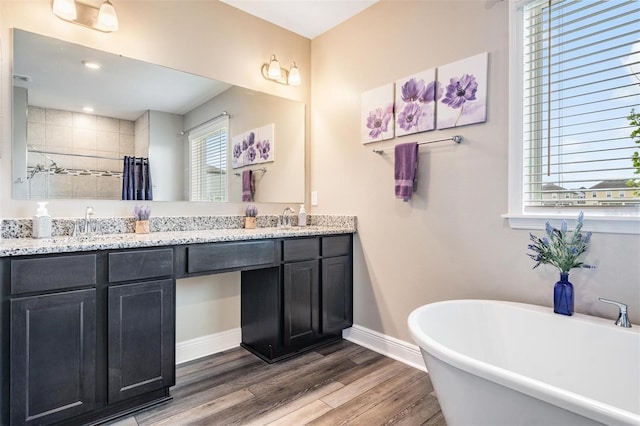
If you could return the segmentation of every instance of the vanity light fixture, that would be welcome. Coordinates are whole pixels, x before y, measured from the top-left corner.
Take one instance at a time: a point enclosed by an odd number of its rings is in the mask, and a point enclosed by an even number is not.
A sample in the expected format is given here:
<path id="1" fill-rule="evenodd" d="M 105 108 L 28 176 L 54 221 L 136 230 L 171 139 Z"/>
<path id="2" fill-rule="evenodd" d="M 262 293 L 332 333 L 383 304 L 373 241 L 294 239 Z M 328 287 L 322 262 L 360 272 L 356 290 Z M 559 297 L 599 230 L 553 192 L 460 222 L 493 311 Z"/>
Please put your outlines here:
<path id="1" fill-rule="evenodd" d="M 109 0 L 104 1 L 99 9 L 93 6 L 71 0 L 54 0 L 53 5 L 53 11 L 55 15 L 64 20 L 104 32 L 110 32 L 117 31 L 119 27 L 117 15 L 114 7 Z"/>
<path id="2" fill-rule="evenodd" d="M 268 64 L 263 64 L 262 69 L 262 74 L 265 79 L 271 80 L 281 84 L 290 85 L 300 85 L 300 74 L 295 62 L 291 65 L 290 70 L 282 69 L 274 53 L 273 54 Z"/>

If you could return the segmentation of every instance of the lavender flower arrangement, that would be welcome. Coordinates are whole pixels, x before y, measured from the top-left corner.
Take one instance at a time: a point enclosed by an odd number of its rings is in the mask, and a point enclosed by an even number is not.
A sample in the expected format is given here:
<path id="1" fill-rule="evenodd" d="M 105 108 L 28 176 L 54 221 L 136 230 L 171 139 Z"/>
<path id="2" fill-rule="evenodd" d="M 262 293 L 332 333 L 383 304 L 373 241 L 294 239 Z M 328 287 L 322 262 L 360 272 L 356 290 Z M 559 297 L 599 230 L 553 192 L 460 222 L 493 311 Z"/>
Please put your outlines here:
<path id="1" fill-rule="evenodd" d="M 550 264 L 558 268 L 562 274 L 567 274 L 573 268 L 595 268 L 594 266 L 586 264 L 578 260 L 581 255 L 587 251 L 588 246 L 592 233 L 588 232 L 583 235 L 582 231 L 584 213 L 580 212 L 573 235 L 569 235 L 566 219 L 562 221 L 560 229 L 554 228 L 546 221 L 546 237 L 540 238 L 530 234 L 530 239 L 533 243 L 528 245 L 528 249 L 536 253 L 534 254 L 528 253 L 527 255 L 536 262 L 534 269 L 541 264 Z"/>
<path id="2" fill-rule="evenodd" d="M 258 210 L 256 206 L 252 205 L 248 205 L 245 210 L 245 216 L 250 217 L 256 217 L 258 213 Z"/>
<path id="3" fill-rule="evenodd" d="M 137 222 L 138 221 L 144 221 L 149 220 L 150 214 L 150 210 L 151 210 L 149 206 L 137 206 L 137 204 L 134 208 L 134 216 Z"/>

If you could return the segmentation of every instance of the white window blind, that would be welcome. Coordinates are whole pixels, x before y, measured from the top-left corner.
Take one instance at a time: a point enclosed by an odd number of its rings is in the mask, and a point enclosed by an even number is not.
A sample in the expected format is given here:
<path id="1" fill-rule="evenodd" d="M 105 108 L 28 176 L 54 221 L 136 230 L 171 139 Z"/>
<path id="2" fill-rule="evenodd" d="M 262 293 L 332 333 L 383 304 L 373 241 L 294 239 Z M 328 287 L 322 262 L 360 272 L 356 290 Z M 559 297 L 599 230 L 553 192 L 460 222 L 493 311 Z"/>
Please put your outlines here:
<path id="1" fill-rule="evenodd" d="M 634 177 L 631 158 L 636 148 L 630 134 L 632 130 L 627 118 L 633 108 L 640 113 L 640 1 L 539 0 L 530 2 L 524 6 L 523 20 L 523 69 L 524 73 L 523 114 L 523 201 L 525 207 L 551 206 L 556 207 L 638 207 L 640 199 L 625 182 Z"/>
<path id="2" fill-rule="evenodd" d="M 228 142 L 228 117 L 225 116 L 197 128 L 189 133 L 189 139 L 191 150 L 190 164 L 191 168 L 190 185 L 190 201 L 227 201 L 227 164 Z"/>

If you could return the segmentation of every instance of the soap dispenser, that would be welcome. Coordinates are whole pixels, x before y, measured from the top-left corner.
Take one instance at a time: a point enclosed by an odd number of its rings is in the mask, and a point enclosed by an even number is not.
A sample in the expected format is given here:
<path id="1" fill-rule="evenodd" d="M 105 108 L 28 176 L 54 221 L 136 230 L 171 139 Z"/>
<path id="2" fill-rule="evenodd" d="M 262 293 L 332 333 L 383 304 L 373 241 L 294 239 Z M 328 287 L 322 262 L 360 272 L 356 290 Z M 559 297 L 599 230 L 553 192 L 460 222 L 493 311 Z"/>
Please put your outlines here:
<path id="1" fill-rule="evenodd" d="M 298 226 L 302 227 L 306 226 L 306 217 L 307 215 L 304 206 L 304 204 L 302 204 L 301 203 L 300 208 L 298 215 Z"/>
<path id="2" fill-rule="evenodd" d="M 33 238 L 50 238 L 52 233 L 52 222 L 51 217 L 48 213 L 46 206 L 48 202 L 38 202 L 38 208 L 36 213 L 33 217 L 32 226 L 32 234 Z"/>

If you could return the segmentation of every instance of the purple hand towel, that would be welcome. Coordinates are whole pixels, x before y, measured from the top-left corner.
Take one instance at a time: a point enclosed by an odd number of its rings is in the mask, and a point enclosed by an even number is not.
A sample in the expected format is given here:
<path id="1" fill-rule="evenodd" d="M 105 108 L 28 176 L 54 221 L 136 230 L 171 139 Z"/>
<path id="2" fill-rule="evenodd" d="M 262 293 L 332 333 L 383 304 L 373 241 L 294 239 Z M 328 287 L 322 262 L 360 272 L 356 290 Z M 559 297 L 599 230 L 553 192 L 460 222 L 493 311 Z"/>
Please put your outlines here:
<path id="1" fill-rule="evenodd" d="M 395 160 L 394 158 L 395 168 L 394 172 L 395 180 L 395 193 L 396 197 L 406 202 L 411 199 L 415 182 L 417 177 L 418 153 L 418 146 L 417 142 L 411 142 L 409 143 L 399 144 L 395 145 Z"/>
<path id="2" fill-rule="evenodd" d="M 255 190 L 255 184 L 252 170 L 246 170 L 242 172 L 242 201 L 253 201 Z"/>

